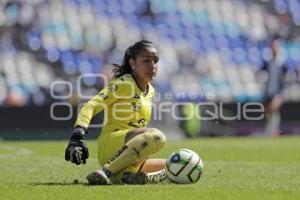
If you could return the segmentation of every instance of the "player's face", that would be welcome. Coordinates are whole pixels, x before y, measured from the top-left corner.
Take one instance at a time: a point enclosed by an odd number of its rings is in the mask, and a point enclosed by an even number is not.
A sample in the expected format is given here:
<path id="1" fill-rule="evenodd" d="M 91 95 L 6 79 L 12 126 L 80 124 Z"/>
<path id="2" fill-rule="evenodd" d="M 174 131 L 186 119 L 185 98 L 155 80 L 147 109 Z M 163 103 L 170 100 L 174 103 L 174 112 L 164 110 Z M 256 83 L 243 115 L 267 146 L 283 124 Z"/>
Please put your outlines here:
<path id="1" fill-rule="evenodd" d="M 158 63 L 159 59 L 157 51 L 155 48 L 148 48 L 139 52 L 139 53 L 135 59 L 133 60 L 131 65 L 134 71 L 135 75 L 139 77 L 141 79 L 147 81 L 152 81 L 155 77 L 157 73 L 158 67 Z"/>

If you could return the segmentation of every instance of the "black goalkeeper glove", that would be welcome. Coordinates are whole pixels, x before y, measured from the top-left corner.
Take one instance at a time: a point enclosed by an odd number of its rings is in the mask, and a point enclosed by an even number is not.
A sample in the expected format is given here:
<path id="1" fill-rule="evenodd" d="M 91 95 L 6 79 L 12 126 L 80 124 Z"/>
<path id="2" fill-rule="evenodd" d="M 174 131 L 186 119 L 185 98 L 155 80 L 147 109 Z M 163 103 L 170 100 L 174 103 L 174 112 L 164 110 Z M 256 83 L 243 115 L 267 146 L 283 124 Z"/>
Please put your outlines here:
<path id="1" fill-rule="evenodd" d="M 65 151 L 65 160 L 67 161 L 71 161 L 69 162 L 74 163 L 77 165 L 84 164 L 86 163 L 86 159 L 88 159 L 89 155 L 88 147 L 87 147 L 84 136 L 85 136 L 87 132 L 85 127 L 76 126 L 73 130 L 73 133 L 71 137 L 68 145 Z"/>

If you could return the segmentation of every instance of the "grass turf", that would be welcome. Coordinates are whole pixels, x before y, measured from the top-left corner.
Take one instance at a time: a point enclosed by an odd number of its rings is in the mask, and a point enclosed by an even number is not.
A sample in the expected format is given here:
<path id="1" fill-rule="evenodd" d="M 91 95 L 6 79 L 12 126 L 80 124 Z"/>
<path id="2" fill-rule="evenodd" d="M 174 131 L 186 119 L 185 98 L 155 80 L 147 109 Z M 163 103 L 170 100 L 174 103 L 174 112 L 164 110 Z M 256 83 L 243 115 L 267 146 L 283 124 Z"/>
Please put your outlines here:
<path id="1" fill-rule="evenodd" d="M 68 142 L 62 141 L 0 142 L 0 199 L 98 199 L 109 200 L 128 199 L 132 200 L 139 199 L 186 199 L 260 199 L 300 199 L 300 137 L 262 138 L 229 138 L 203 138 L 191 140 L 175 141 L 169 142 L 155 157 L 165 158 L 174 150 L 181 148 L 189 148 L 199 153 L 204 162 L 205 172 L 198 183 L 189 185 L 179 185 L 165 182 L 160 184 L 137 186 L 122 185 L 104 186 L 88 186 L 83 183 L 85 175 L 97 167 L 96 150 L 96 141 L 88 141 L 91 157 L 85 166 L 76 166 L 64 161 L 64 148 Z M 80 182 L 75 185 L 74 180 L 78 180 Z"/>

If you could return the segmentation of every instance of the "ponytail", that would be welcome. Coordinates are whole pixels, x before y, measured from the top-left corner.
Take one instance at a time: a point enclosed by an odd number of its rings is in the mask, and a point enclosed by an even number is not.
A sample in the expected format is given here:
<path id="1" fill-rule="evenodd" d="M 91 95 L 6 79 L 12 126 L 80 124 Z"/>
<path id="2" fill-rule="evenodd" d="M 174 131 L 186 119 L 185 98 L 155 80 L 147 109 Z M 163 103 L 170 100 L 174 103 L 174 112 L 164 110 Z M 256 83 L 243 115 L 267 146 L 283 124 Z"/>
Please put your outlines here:
<path id="1" fill-rule="evenodd" d="M 129 63 L 129 59 L 131 58 L 130 53 L 130 48 L 132 47 L 129 47 L 125 52 L 122 63 L 122 65 L 117 64 L 113 64 L 113 78 L 117 78 L 125 74 L 131 74 L 132 70 L 132 69 Z"/>

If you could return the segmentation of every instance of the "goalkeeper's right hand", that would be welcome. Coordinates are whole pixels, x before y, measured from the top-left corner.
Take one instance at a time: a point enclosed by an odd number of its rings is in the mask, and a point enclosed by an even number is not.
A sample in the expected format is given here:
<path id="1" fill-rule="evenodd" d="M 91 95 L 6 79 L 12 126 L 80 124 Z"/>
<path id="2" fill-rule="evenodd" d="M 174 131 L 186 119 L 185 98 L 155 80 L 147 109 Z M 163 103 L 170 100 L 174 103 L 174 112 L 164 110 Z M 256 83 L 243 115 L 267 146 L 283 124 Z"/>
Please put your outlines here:
<path id="1" fill-rule="evenodd" d="M 73 129 L 73 133 L 69 141 L 69 143 L 65 151 L 65 160 L 67 161 L 71 161 L 69 162 L 74 163 L 77 165 L 84 164 L 86 163 L 86 159 L 88 159 L 89 155 L 88 147 L 87 147 L 84 136 L 85 136 L 87 132 L 85 127 L 77 126 Z"/>

